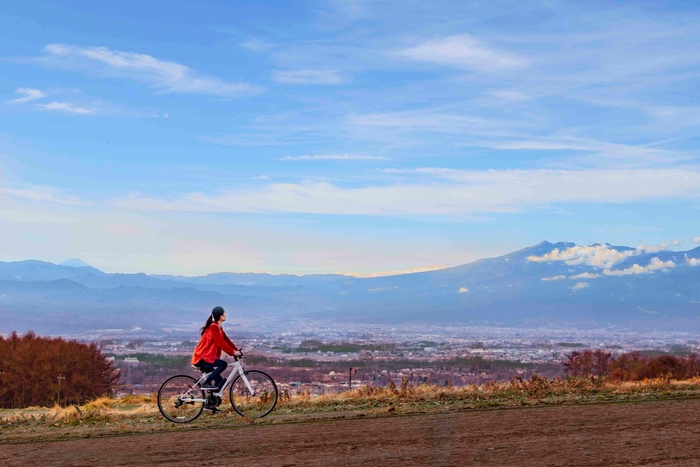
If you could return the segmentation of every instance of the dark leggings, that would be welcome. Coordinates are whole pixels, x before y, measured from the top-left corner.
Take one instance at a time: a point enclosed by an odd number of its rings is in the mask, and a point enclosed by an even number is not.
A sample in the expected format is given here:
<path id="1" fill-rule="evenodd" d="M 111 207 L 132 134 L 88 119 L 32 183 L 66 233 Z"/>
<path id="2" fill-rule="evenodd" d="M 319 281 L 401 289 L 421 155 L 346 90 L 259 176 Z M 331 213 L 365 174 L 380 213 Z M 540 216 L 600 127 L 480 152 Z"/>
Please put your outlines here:
<path id="1" fill-rule="evenodd" d="M 213 382 L 216 386 L 221 387 L 224 379 L 220 374 L 226 369 L 228 365 L 226 361 L 220 359 L 216 359 L 212 364 L 201 359 L 195 366 L 206 372 L 210 373 L 203 383 L 205 385 Z"/>

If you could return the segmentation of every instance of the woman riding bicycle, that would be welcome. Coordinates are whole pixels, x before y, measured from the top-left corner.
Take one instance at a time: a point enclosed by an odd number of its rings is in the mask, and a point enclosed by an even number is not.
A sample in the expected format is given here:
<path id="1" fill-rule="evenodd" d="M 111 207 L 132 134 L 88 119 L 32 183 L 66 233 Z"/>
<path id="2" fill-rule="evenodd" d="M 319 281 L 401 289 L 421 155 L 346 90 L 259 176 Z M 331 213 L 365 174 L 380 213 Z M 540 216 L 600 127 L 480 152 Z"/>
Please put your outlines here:
<path id="1" fill-rule="evenodd" d="M 225 309 L 217 306 L 212 311 L 201 331 L 201 338 L 193 353 L 192 364 L 207 375 L 196 379 L 190 375 L 176 375 L 169 378 L 162 384 L 158 392 L 157 401 L 159 410 L 166 419 L 175 423 L 188 423 L 196 419 L 205 410 L 215 414 L 221 411 L 217 407 L 222 403 L 223 391 L 228 390 L 228 394 L 233 410 L 243 417 L 260 418 L 267 416 L 276 406 L 279 394 L 277 386 L 271 376 L 260 370 L 244 370 L 241 361 L 243 357 L 241 352 L 223 331 L 222 325 L 226 318 Z M 226 362 L 220 358 L 222 351 L 234 356 L 233 370 L 226 381 L 220 375 L 228 366 Z"/>
<path id="2" fill-rule="evenodd" d="M 201 330 L 201 338 L 193 353 L 191 363 L 204 372 L 209 373 L 208 377 L 204 381 L 201 388 L 205 390 L 219 390 L 224 380 L 221 374 L 228 366 L 227 362 L 220 358 L 222 350 L 233 357 L 239 350 L 222 329 L 222 324 L 226 319 L 226 312 L 220 305 L 213 309 L 204 326 Z"/>

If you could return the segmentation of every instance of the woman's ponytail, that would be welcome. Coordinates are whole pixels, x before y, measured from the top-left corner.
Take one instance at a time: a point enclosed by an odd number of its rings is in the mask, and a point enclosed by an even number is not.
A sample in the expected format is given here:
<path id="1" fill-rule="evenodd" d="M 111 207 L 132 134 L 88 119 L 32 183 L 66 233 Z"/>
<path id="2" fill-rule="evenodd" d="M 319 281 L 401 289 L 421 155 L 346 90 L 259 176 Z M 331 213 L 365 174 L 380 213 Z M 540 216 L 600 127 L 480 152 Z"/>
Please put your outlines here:
<path id="1" fill-rule="evenodd" d="M 205 324 L 201 329 L 201 334 L 202 336 L 209 327 L 210 327 L 213 322 L 218 321 L 225 312 L 222 306 L 216 306 L 212 311 L 207 320 Z"/>

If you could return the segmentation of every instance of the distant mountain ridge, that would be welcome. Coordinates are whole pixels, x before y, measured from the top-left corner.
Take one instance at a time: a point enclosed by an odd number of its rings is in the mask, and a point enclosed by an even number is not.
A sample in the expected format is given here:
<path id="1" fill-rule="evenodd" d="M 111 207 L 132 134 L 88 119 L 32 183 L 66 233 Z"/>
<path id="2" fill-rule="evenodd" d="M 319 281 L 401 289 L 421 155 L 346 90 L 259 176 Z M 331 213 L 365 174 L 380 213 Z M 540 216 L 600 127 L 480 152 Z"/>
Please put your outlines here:
<path id="1" fill-rule="evenodd" d="M 566 242 L 552 243 L 546 241 L 499 257 L 484 259 L 450 268 L 426 272 L 371 278 L 359 278 L 335 274 L 320 274 L 303 276 L 244 273 L 217 273 L 199 277 L 135 274 L 108 274 L 90 266 L 59 265 L 35 260 L 0 263 L 0 332 L 33 329 L 38 332 L 63 333 L 94 329 L 139 327 L 155 331 L 178 326 L 192 326 L 215 305 L 223 305 L 239 322 L 254 326 L 263 322 L 284 326 L 285 322 L 299 318 L 338 321 L 403 323 L 410 322 L 432 322 L 486 324 L 502 326 L 565 326 L 700 330 L 700 248 L 678 252 L 656 247 L 630 247 L 605 244 L 581 245 Z"/>

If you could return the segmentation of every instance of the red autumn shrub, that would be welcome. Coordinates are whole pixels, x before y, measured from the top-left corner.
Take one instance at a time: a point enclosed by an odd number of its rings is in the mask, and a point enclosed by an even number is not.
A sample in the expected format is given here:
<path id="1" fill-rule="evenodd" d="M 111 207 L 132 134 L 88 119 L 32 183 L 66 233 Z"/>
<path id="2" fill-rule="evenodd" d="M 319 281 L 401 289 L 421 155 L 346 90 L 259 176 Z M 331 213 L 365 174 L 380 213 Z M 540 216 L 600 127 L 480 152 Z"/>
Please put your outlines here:
<path id="1" fill-rule="evenodd" d="M 567 360 L 563 362 L 564 371 L 567 375 L 574 376 L 604 376 L 608 374 L 609 365 L 612 360 L 612 354 L 599 349 L 594 351 L 590 350 L 579 351 L 575 351 L 567 356 Z"/>
<path id="2" fill-rule="evenodd" d="M 637 351 L 622 354 L 613 359 L 610 353 L 599 350 L 594 351 L 586 350 L 572 352 L 562 364 L 567 375 L 574 376 L 606 376 L 615 381 L 640 381 L 645 379 L 666 378 L 677 380 L 688 379 L 700 375 L 700 360 L 695 353 L 686 358 L 672 355 L 652 356 L 643 354 Z"/>
<path id="3" fill-rule="evenodd" d="M 86 344 L 73 340 L 69 341 L 59 338 L 39 337 L 30 332 L 23 336 L 13 333 L 7 338 L 0 337 L 0 407 L 9 408 L 18 408 L 30 406 L 48 406 L 58 402 L 60 384 L 60 401 L 62 405 L 83 403 L 89 399 L 103 395 L 111 394 L 112 388 L 118 377 L 113 365 L 101 352 L 96 343 Z"/>

